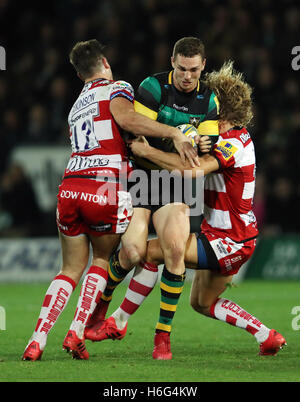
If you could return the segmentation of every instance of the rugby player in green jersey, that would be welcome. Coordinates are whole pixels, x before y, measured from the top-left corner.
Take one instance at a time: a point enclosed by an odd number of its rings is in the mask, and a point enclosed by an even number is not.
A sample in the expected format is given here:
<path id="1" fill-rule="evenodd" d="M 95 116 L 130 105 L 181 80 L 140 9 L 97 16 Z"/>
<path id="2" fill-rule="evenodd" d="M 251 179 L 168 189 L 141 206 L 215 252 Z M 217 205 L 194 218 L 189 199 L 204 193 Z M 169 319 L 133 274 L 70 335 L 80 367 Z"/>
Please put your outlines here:
<path id="1" fill-rule="evenodd" d="M 133 299 L 122 304 L 121 314 L 131 315 L 151 290 L 157 279 L 158 272 L 156 267 L 144 261 L 147 245 L 149 223 L 151 218 L 163 252 L 165 264 L 162 275 L 168 283 L 167 293 L 174 301 L 173 310 L 174 314 L 184 284 L 185 274 L 184 252 L 190 232 L 189 206 L 183 202 L 183 194 L 177 199 L 173 188 L 166 203 L 163 199 L 163 188 L 153 188 L 147 186 L 145 190 L 148 194 L 148 202 L 139 205 L 134 202 L 134 213 L 130 224 L 126 232 L 122 237 L 122 246 L 120 250 L 114 253 L 110 263 L 108 284 L 100 302 L 95 310 L 85 334 L 86 338 L 95 341 L 99 341 L 110 338 L 115 339 L 121 339 L 125 336 L 127 325 L 122 326 L 122 317 L 116 314 L 104 321 L 105 315 L 114 289 L 134 266 L 137 266 L 133 278 L 137 279 L 131 285 Z M 151 119 L 174 127 L 180 124 L 189 123 L 195 125 L 200 135 L 208 135 L 213 143 L 217 141 L 219 133 L 218 124 L 219 105 L 216 95 L 200 81 L 201 74 L 205 67 L 206 59 L 204 45 L 200 39 L 192 37 L 185 37 L 176 42 L 173 51 L 171 62 L 173 69 L 169 72 L 159 73 L 145 79 L 138 88 L 134 105 L 136 111 Z M 150 184 L 151 170 L 159 168 L 143 159 L 135 159 L 135 167 L 147 172 Z M 148 138 L 150 145 L 158 149 L 167 150 L 169 143 L 163 138 Z M 153 192 L 158 193 L 159 205 L 151 205 L 151 196 Z M 156 335 L 169 330 L 159 323 L 156 329 Z"/>

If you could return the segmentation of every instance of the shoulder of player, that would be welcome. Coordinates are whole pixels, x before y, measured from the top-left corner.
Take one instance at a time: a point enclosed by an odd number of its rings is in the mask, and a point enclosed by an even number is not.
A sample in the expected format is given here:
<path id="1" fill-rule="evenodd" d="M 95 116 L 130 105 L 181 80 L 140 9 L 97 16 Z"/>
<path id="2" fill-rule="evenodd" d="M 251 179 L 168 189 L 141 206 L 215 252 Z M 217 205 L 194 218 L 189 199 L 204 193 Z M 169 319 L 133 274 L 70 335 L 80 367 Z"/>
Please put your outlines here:
<path id="1" fill-rule="evenodd" d="M 240 159 L 243 158 L 243 155 L 248 154 L 248 149 L 247 145 L 252 144 L 251 137 L 246 128 L 241 128 L 235 127 L 227 132 L 220 135 L 219 139 L 215 146 L 214 151 L 217 153 L 222 155 L 224 159 L 228 160 L 232 157 Z M 252 149 L 250 153 L 252 155 Z"/>
<path id="2" fill-rule="evenodd" d="M 168 81 L 167 76 L 168 78 L 168 73 L 163 73 L 157 73 L 153 75 L 146 77 L 141 83 L 139 87 L 146 89 L 158 91 L 160 92 L 161 90 L 161 86 L 165 84 L 167 84 Z"/>
<path id="3" fill-rule="evenodd" d="M 113 80 L 109 82 L 113 87 L 120 87 L 125 89 L 128 88 L 132 89 L 132 85 L 128 82 L 123 80 Z"/>
<path id="4" fill-rule="evenodd" d="M 140 99 L 147 99 L 151 100 L 151 99 L 157 103 L 159 103 L 161 99 L 162 95 L 162 81 L 160 76 L 159 75 L 161 74 L 154 74 L 156 75 L 149 76 L 144 79 L 139 86 L 137 92 L 136 99 L 140 101 Z"/>
<path id="5" fill-rule="evenodd" d="M 228 139 L 229 139 L 233 140 L 236 144 L 238 143 L 245 148 L 248 144 L 252 142 L 251 136 L 247 129 L 244 127 L 235 127 L 229 131 L 227 135 L 228 135 Z"/>

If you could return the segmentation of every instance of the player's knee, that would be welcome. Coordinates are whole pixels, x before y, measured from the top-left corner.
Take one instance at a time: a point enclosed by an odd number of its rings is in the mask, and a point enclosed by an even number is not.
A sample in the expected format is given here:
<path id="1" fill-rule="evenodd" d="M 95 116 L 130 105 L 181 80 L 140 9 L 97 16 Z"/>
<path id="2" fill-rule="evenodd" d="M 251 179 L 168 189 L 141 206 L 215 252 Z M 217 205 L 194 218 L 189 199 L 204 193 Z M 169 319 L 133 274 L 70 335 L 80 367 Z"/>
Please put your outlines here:
<path id="1" fill-rule="evenodd" d="M 185 243 L 182 241 L 178 241 L 178 239 L 168 239 L 168 241 L 164 243 L 163 249 L 164 253 L 165 259 L 169 260 L 171 264 L 177 265 L 178 263 L 184 259 L 185 247 Z"/>
<path id="2" fill-rule="evenodd" d="M 191 298 L 190 300 L 190 304 L 193 309 L 200 314 L 207 316 L 210 316 L 210 306 L 209 306 L 202 304 L 200 300 L 196 298 Z"/>
<path id="3" fill-rule="evenodd" d="M 132 266 L 136 265 L 141 262 L 140 261 L 144 259 L 146 255 L 146 247 L 141 246 L 137 245 L 133 244 L 135 245 L 132 245 L 124 247 L 124 251 L 126 255 L 127 258 Z"/>

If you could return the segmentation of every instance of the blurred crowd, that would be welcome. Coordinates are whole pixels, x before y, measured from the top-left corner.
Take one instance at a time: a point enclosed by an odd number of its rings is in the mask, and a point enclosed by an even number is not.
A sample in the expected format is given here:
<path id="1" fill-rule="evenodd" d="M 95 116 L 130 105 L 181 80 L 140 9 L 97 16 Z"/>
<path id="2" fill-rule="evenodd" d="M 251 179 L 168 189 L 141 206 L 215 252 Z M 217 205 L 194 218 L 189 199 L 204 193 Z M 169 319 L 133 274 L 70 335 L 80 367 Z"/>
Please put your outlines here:
<path id="1" fill-rule="evenodd" d="M 0 0 L 0 44 L 7 50 L 7 71 L 0 71 L 0 166 L 0 232 L 2 236 L 19 233 L 30 236 L 52 234 L 54 226 L 45 224 L 35 198 L 33 187 L 20 166 L 10 166 L 10 156 L 17 145 L 68 145 L 67 115 L 82 86 L 68 60 L 69 51 L 77 41 L 96 38 L 106 45 L 106 53 L 114 73 L 114 78 L 120 78 L 130 82 L 136 89 L 140 82 L 149 74 L 170 69 L 170 56 L 175 41 L 184 36 L 199 36 L 206 45 L 207 57 L 206 71 L 219 68 L 225 60 L 234 59 L 235 68 L 243 72 L 247 80 L 254 87 L 255 118 L 249 130 L 255 142 L 257 157 L 257 183 L 254 207 L 261 231 L 266 233 L 297 232 L 299 228 L 299 216 L 296 209 L 300 198 L 298 144 L 297 138 L 300 128 L 299 72 L 293 71 L 291 51 L 294 46 L 300 45 L 300 8 L 297 1 L 283 0 L 276 2 L 269 0 L 197 0 L 65 0 L 53 2 L 18 2 L 17 11 L 14 2 L 7 0 Z M 25 206 L 20 214 L 20 205 L 12 201 L 21 190 Z"/>

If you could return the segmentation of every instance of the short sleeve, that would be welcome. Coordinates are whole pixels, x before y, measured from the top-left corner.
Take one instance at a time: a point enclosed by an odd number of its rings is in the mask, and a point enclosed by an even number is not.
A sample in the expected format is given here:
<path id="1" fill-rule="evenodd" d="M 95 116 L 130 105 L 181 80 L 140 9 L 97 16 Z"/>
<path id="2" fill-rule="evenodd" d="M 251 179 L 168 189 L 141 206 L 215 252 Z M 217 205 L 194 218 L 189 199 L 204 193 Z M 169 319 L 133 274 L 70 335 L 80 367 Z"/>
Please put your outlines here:
<path id="1" fill-rule="evenodd" d="M 234 166 L 236 159 L 241 152 L 243 152 L 243 145 L 238 143 L 238 141 L 227 140 L 223 140 L 214 145 L 213 151 L 213 155 L 218 159 L 221 169 L 225 169 Z"/>
<path id="2" fill-rule="evenodd" d="M 117 81 L 112 84 L 111 94 L 110 95 L 110 100 L 114 99 L 116 97 L 123 97 L 127 99 L 131 102 L 135 101 L 134 100 L 134 90 L 132 86 L 128 82 L 124 81 Z"/>

